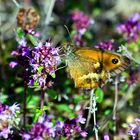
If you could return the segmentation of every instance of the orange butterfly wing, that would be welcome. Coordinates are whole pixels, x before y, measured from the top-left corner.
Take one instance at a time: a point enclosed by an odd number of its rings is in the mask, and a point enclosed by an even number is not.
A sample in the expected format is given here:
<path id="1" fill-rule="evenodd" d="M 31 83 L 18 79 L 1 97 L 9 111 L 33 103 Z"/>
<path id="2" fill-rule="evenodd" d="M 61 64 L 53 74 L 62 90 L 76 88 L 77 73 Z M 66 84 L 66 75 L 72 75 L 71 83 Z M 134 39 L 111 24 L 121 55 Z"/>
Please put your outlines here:
<path id="1" fill-rule="evenodd" d="M 100 86 L 105 82 L 108 77 L 108 73 L 101 69 L 100 63 L 96 60 L 92 58 L 87 57 L 89 56 L 85 56 L 77 53 L 80 53 L 76 51 L 75 52 L 75 53 L 68 57 L 67 61 L 68 67 L 67 69 L 69 74 L 70 74 L 71 78 L 74 79 L 75 85 L 76 87 L 85 88 L 94 88 Z"/>
<path id="2" fill-rule="evenodd" d="M 75 52 L 76 54 L 84 57 L 88 57 L 97 61 L 101 63 L 102 63 L 103 67 L 103 69 L 107 70 L 109 72 L 113 75 L 119 74 L 120 73 L 126 69 L 130 64 L 130 59 L 126 57 L 116 53 L 113 53 L 109 51 L 105 51 L 100 49 L 92 48 L 81 48 L 79 49 Z M 112 59 L 117 59 L 118 61 L 118 62 L 114 64 L 112 61 L 114 60 Z"/>
<path id="3" fill-rule="evenodd" d="M 75 84 L 76 87 L 85 88 L 95 88 L 103 85 L 109 77 L 109 73 L 115 75 L 123 71 L 127 68 L 130 63 L 130 61 L 127 57 L 114 53 L 107 51 L 102 50 L 93 48 L 81 48 L 77 49 L 73 52 L 69 53 L 69 54 L 66 59 L 67 61 L 68 67 L 67 69 L 72 79 L 74 80 Z"/>

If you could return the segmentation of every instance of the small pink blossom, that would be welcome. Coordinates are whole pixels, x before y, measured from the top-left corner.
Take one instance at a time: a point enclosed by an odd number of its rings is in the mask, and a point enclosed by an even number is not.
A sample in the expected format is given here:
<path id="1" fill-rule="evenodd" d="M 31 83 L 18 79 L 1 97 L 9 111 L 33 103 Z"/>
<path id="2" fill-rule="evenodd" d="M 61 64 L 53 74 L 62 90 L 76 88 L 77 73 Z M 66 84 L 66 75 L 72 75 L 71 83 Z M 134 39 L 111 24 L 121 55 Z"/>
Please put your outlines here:
<path id="1" fill-rule="evenodd" d="M 10 67 L 13 68 L 17 65 L 18 65 L 18 63 L 14 61 L 11 61 L 9 64 Z"/>

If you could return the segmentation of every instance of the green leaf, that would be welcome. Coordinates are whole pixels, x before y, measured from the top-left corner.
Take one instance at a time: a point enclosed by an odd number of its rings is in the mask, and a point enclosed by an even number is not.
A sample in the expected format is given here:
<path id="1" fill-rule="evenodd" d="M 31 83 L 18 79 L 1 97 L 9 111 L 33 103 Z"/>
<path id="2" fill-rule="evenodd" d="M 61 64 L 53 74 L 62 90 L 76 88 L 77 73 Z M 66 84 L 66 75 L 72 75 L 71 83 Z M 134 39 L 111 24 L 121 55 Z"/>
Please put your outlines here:
<path id="1" fill-rule="evenodd" d="M 56 74 L 54 73 L 51 74 L 52 78 L 56 78 Z"/>
<path id="2" fill-rule="evenodd" d="M 6 102 L 8 98 L 8 95 L 5 95 L 0 92 L 0 96 L 1 100 L 2 103 Z"/>
<path id="3" fill-rule="evenodd" d="M 37 109 L 35 111 L 35 116 L 33 120 L 34 123 L 37 122 L 38 118 L 42 115 L 43 112 L 41 111 L 43 110 Z"/>
<path id="4" fill-rule="evenodd" d="M 105 109 L 104 115 L 108 115 L 113 111 L 111 109 L 107 109 L 106 111 Z"/>
<path id="5" fill-rule="evenodd" d="M 83 100 L 83 96 L 75 95 L 74 98 L 74 102 L 77 103 L 78 103 Z"/>
<path id="6" fill-rule="evenodd" d="M 27 107 L 29 108 L 33 108 L 37 106 L 40 100 L 40 98 L 41 97 L 37 96 L 33 95 L 35 96 L 29 97 L 31 96 L 27 97 Z"/>
<path id="7" fill-rule="evenodd" d="M 24 88 L 22 87 L 17 87 L 15 90 L 16 94 L 17 92 L 18 94 L 23 92 L 24 90 Z"/>
<path id="8" fill-rule="evenodd" d="M 85 35 L 88 39 L 92 39 L 92 34 L 89 32 L 85 32 Z"/>
<path id="9" fill-rule="evenodd" d="M 61 111 L 64 111 L 71 112 L 71 110 L 68 105 L 64 104 L 60 104 L 56 106 L 57 109 Z"/>
<path id="10" fill-rule="evenodd" d="M 21 29 L 23 28 L 17 28 L 16 31 L 17 37 L 21 39 L 24 38 L 25 34 L 23 30 Z"/>
<path id="11" fill-rule="evenodd" d="M 28 34 L 27 37 L 34 46 L 36 46 L 38 41 L 38 39 L 34 36 L 30 34 Z"/>
<path id="12" fill-rule="evenodd" d="M 98 88 L 95 90 L 96 100 L 99 104 L 100 103 L 103 101 L 104 95 L 103 90 L 100 88 Z"/>
<path id="13" fill-rule="evenodd" d="M 44 113 L 44 111 L 48 110 L 48 108 L 49 107 L 45 106 L 44 105 L 43 110 L 39 109 L 36 109 L 34 113 L 35 113 L 35 115 L 33 121 L 34 123 L 37 122 L 38 118 Z"/>
<path id="14" fill-rule="evenodd" d="M 121 89 L 122 92 L 125 92 L 128 88 L 129 87 L 128 83 L 124 83 L 123 87 Z"/>
<path id="15" fill-rule="evenodd" d="M 39 83 L 35 81 L 33 85 L 34 86 L 28 86 L 31 88 L 40 88 L 40 87 Z"/>
<path id="16" fill-rule="evenodd" d="M 61 135 L 60 140 L 65 140 L 67 138 L 62 136 Z"/>
<path id="17" fill-rule="evenodd" d="M 54 99 L 58 98 L 57 97 L 57 92 L 55 90 L 51 89 L 49 90 L 48 91 L 49 96 L 53 98 Z"/>
<path id="18" fill-rule="evenodd" d="M 43 68 L 43 66 L 39 66 L 38 71 L 40 74 L 42 72 Z"/>

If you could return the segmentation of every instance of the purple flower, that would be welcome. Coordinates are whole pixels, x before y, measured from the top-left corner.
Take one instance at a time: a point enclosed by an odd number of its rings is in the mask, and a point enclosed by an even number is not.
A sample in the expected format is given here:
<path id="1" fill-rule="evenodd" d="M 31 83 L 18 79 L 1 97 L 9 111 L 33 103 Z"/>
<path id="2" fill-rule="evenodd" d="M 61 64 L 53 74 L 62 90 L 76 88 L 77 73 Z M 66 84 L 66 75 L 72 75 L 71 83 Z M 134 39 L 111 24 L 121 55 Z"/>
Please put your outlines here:
<path id="1" fill-rule="evenodd" d="M 27 34 L 30 34 L 38 38 L 42 35 L 40 33 L 35 31 L 31 29 L 30 28 L 27 32 L 29 33 Z"/>
<path id="2" fill-rule="evenodd" d="M 133 140 L 137 138 L 135 137 L 139 136 L 137 135 L 140 134 L 140 119 L 138 118 L 137 117 L 134 121 L 134 123 L 129 124 L 129 129 L 130 127 L 129 134 L 130 135 L 131 135 L 133 139 Z"/>
<path id="3" fill-rule="evenodd" d="M 14 61 L 11 61 L 9 64 L 10 67 L 13 68 L 18 65 L 18 63 Z"/>
<path id="4" fill-rule="evenodd" d="M 107 40 L 109 41 L 104 41 L 99 43 L 99 44 L 94 46 L 95 48 L 99 48 L 107 50 L 112 50 L 110 51 L 114 50 L 113 46 L 114 40 Z"/>
<path id="5" fill-rule="evenodd" d="M 23 132 L 21 135 L 23 140 L 36 139 L 36 138 L 43 139 L 52 139 L 50 138 L 56 139 L 60 139 L 62 137 L 75 137 L 81 135 L 83 137 L 87 137 L 87 135 L 88 133 L 81 128 L 80 123 L 81 121 L 83 124 L 84 120 L 82 119 L 84 119 L 80 114 L 78 118 L 68 119 L 67 118 L 64 122 L 58 121 L 57 121 L 55 125 L 52 122 L 44 113 L 38 120 L 39 121 L 35 124 L 33 126 L 28 132 Z"/>
<path id="6" fill-rule="evenodd" d="M 8 135 L 13 133 L 12 128 L 18 125 L 20 120 L 21 119 L 17 117 L 17 112 L 18 114 L 20 109 L 18 104 L 14 104 L 11 106 L 5 105 L 1 103 L 0 104 L 0 138 L 2 137 L 6 139 L 8 138 Z"/>
<path id="7" fill-rule="evenodd" d="M 30 140 L 31 139 L 31 135 L 27 133 L 23 133 L 22 135 L 21 133 L 22 139 L 23 140 Z"/>
<path id="8" fill-rule="evenodd" d="M 1 113 L 6 110 L 9 109 L 9 106 L 1 103 L 0 101 L 0 113 Z"/>
<path id="9" fill-rule="evenodd" d="M 136 69 L 134 70 L 130 70 L 129 74 L 130 76 L 127 80 L 128 84 L 131 85 L 135 83 L 139 83 L 140 81 L 140 69 Z"/>
<path id="10" fill-rule="evenodd" d="M 103 135 L 104 140 L 110 140 L 109 136 L 106 132 L 106 134 L 104 134 L 104 137 Z"/>
<path id="11" fill-rule="evenodd" d="M 12 51 L 11 54 L 13 56 L 18 56 L 20 54 L 16 51 Z"/>
<path id="12" fill-rule="evenodd" d="M 124 23 L 119 25 L 116 30 L 117 30 L 117 32 L 123 35 L 124 39 L 130 42 L 132 41 L 136 41 L 138 38 L 140 34 L 140 13 L 137 13 L 133 15 Z"/>
<path id="13" fill-rule="evenodd" d="M 82 36 L 84 34 L 88 27 L 92 24 L 93 24 L 94 21 L 92 20 L 91 19 L 89 16 L 80 11 L 72 11 L 71 14 L 72 19 L 75 24 L 77 30 Z"/>
<path id="14" fill-rule="evenodd" d="M 73 39 L 74 39 L 75 44 L 78 46 L 84 46 L 85 44 L 85 43 L 82 39 L 82 35 L 78 33 L 78 34 L 75 35 Z"/>
<path id="15" fill-rule="evenodd" d="M 19 47 L 18 45 L 19 48 L 26 47 L 27 43 L 25 39 L 21 39 L 17 38 L 17 42 L 19 43 Z"/>
<path id="16" fill-rule="evenodd" d="M 43 43 L 36 38 L 36 32 L 32 30 L 29 30 L 25 35 L 22 39 L 17 39 L 18 44 L 19 44 L 16 51 L 12 51 L 11 55 L 16 56 L 17 56 L 17 62 L 12 62 L 9 64 L 13 69 L 16 65 L 20 65 L 27 71 L 26 75 L 26 79 L 29 86 L 33 86 L 44 87 L 44 86 L 48 87 L 52 86 L 53 83 L 51 79 L 47 77 L 55 77 L 55 72 L 57 67 L 60 62 L 59 49 L 52 44 L 51 42 L 47 42 Z M 26 42 L 26 35 L 27 35 L 30 34 L 30 36 L 32 39 L 31 43 L 34 43 L 31 45 L 30 43 L 30 46 L 27 40 Z M 37 42 L 35 43 L 32 42 Z M 34 40 L 36 41 L 33 41 Z"/>
<path id="17" fill-rule="evenodd" d="M 81 133 L 80 131 L 81 136 L 83 137 L 87 137 L 88 133 L 86 131 L 82 131 Z"/>
<path id="18" fill-rule="evenodd" d="M 44 114 L 37 120 L 39 121 L 35 124 L 33 126 L 28 132 L 24 132 L 21 134 L 22 138 L 22 139 L 26 140 L 30 139 L 34 139 L 38 140 L 38 139 L 40 140 L 47 139 L 55 137 L 55 128 L 54 130 L 53 125 L 51 121 L 47 118 L 45 114 Z"/>
<path id="19" fill-rule="evenodd" d="M 20 109 L 19 104 L 15 103 L 11 106 L 9 106 L 9 110 L 11 111 L 12 115 L 16 116 L 16 114 L 17 112 L 18 114 Z"/>
<path id="20" fill-rule="evenodd" d="M 20 65 L 27 69 L 29 67 L 28 62 L 29 64 L 28 60 L 30 57 L 31 47 L 29 47 L 28 48 L 27 43 L 25 39 L 26 38 L 21 39 L 17 38 L 18 45 L 17 50 L 12 51 L 11 54 L 13 56 L 17 57 L 17 62 L 13 62 L 15 63 L 11 62 L 10 61 L 9 66 L 13 68 L 17 65 Z"/>
<path id="21" fill-rule="evenodd" d="M 3 128 L 0 132 L 0 139 L 2 137 L 6 139 L 8 138 L 8 135 L 12 133 L 12 130 L 11 132 L 9 128 Z"/>
<path id="22" fill-rule="evenodd" d="M 32 80 L 33 80 L 39 83 L 40 86 L 43 87 L 46 85 L 46 80 L 49 74 L 50 75 L 51 75 L 55 73 L 55 70 L 60 62 L 59 49 L 54 47 L 52 43 L 48 42 L 45 43 L 45 45 L 40 42 L 32 51 L 32 56 L 29 61 L 29 64 L 32 68 Z"/>
<path id="23" fill-rule="evenodd" d="M 81 116 L 83 115 L 79 115 L 77 119 L 77 123 L 78 122 L 82 124 L 85 124 L 86 120 L 86 119 Z"/>
<path id="24" fill-rule="evenodd" d="M 85 120 L 80 114 L 78 118 L 70 119 L 68 119 L 64 121 L 64 128 L 63 126 L 64 130 L 63 129 L 64 136 L 65 136 L 69 137 L 74 135 L 75 136 L 80 134 L 82 137 L 86 137 L 87 136 L 87 132 L 82 130 L 82 129 L 79 123 L 80 123 L 84 124 L 85 122 Z"/>
<path id="25" fill-rule="evenodd" d="M 30 134 L 36 136 L 34 137 L 42 135 L 43 131 L 44 131 L 45 127 L 43 123 L 36 123 L 35 125 L 34 123 L 32 130 L 31 128 Z"/>

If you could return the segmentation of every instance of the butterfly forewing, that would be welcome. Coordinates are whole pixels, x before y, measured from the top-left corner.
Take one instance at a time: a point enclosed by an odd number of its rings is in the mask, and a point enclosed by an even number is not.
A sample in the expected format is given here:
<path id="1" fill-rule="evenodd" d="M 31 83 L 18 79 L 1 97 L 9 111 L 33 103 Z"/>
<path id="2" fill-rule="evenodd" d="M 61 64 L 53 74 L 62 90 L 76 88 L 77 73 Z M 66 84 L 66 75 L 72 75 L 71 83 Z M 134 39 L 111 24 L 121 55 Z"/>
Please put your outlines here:
<path id="1" fill-rule="evenodd" d="M 77 48 L 79 49 L 75 49 L 75 51 L 70 53 L 69 54 L 66 58 L 67 63 L 68 67 L 67 69 L 70 76 L 74 81 L 76 87 L 85 88 L 94 88 L 102 86 L 106 82 L 109 77 L 110 73 L 113 75 L 119 74 L 119 73 L 123 71 L 129 66 L 130 62 L 130 61 L 127 57 L 114 53 L 107 51 L 102 50 L 93 48 Z"/>
<path id="2" fill-rule="evenodd" d="M 72 58 L 71 56 L 69 57 L 68 58 L 68 69 L 67 69 L 70 74 L 71 78 L 74 79 L 75 85 L 76 87 L 85 88 L 91 88 L 101 86 L 106 80 L 108 76 L 108 73 L 103 70 L 102 69 L 101 63 L 94 59 L 92 59 L 89 57 L 85 55 L 77 54 L 80 52 L 78 51 L 73 54 L 72 55 L 76 56 Z"/>

